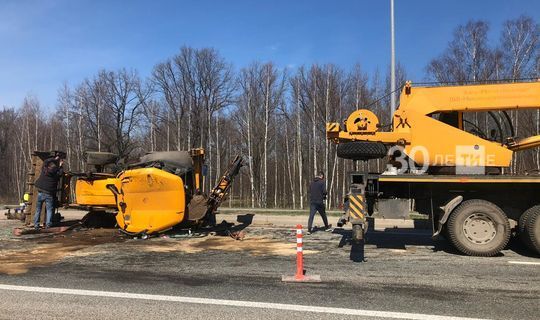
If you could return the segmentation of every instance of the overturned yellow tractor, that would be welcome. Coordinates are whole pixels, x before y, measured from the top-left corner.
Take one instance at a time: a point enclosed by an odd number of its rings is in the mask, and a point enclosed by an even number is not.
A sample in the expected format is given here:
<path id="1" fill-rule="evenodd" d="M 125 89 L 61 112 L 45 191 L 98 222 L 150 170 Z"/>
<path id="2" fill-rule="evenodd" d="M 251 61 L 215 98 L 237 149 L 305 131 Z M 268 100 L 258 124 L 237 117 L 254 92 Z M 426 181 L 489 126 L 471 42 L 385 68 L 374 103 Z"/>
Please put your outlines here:
<path id="1" fill-rule="evenodd" d="M 138 163 L 132 165 L 116 174 L 98 172 L 73 175 L 65 189 L 69 189 L 69 206 L 94 211 L 114 211 L 117 224 L 121 230 L 131 235 L 148 234 L 166 231 L 176 225 L 183 223 L 199 225 L 206 223 L 212 224 L 215 220 L 214 214 L 226 195 L 234 178 L 238 174 L 242 164 L 242 158 L 238 155 L 208 195 L 201 192 L 204 181 L 204 149 L 193 149 L 189 151 L 155 152 L 143 156 Z M 114 162 L 114 155 L 102 153 L 87 153 L 87 163 L 94 166 L 100 171 L 106 165 Z"/>

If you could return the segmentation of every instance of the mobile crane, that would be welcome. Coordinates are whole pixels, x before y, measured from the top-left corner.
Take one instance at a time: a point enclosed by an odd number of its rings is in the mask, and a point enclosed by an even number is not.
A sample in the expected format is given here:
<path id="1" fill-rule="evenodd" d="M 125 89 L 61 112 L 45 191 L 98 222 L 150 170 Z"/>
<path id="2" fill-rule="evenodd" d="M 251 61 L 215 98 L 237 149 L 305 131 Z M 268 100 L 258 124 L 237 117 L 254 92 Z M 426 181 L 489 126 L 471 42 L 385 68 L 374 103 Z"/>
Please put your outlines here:
<path id="1" fill-rule="evenodd" d="M 433 237 L 443 233 L 458 250 L 468 255 L 491 256 L 498 254 L 507 244 L 513 231 L 517 232 L 526 245 L 540 254 L 540 178 L 539 174 L 517 175 L 503 174 L 505 168 L 509 167 L 514 153 L 540 146 L 540 135 L 517 139 L 507 110 L 540 109 L 540 81 L 529 82 L 425 87 L 413 87 L 410 81 L 404 85 L 400 98 L 400 105 L 393 115 L 391 130 L 383 133 L 378 119 L 372 111 L 363 108 L 352 112 L 342 126 L 335 122 L 326 124 L 327 139 L 337 144 L 337 157 L 355 160 L 367 160 L 388 157 L 387 171 L 380 173 L 356 172 L 350 173 L 348 204 L 346 211 L 338 224 L 352 223 L 354 241 L 361 241 L 367 229 L 367 216 L 373 214 L 376 207 L 386 215 L 403 217 L 409 213 L 409 207 L 401 205 L 407 200 L 414 198 L 417 212 L 430 216 L 433 229 Z M 493 127 L 486 133 L 466 118 L 470 113 L 485 113 Z"/>

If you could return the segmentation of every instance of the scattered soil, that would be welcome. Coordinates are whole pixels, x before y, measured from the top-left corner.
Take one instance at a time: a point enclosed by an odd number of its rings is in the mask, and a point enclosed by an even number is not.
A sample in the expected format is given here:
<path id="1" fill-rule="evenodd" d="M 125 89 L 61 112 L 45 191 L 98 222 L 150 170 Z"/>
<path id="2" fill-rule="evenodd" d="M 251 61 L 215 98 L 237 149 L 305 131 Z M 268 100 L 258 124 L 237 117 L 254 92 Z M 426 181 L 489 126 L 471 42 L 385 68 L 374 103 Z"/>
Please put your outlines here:
<path id="1" fill-rule="evenodd" d="M 175 252 L 187 254 L 196 254 L 211 250 L 215 250 L 231 252 L 244 252 L 256 256 L 272 255 L 277 256 L 291 256 L 296 254 L 296 243 L 292 233 L 290 239 L 273 239 L 267 236 L 254 235 L 250 237 L 249 232 L 244 240 L 235 240 L 228 236 L 221 236 L 209 235 L 204 237 L 182 238 L 152 238 L 145 240 L 138 239 L 134 240 L 115 229 L 84 229 L 79 231 L 75 230 L 59 234 L 36 237 L 4 238 L 0 246 L 0 274 L 16 275 L 26 273 L 31 268 L 46 266 L 57 263 L 68 257 L 82 257 L 106 254 L 120 250 L 131 252 L 136 255 L 140 252 L 169 253 Z M 315 250 L 304 250 L 304 254 L 311 254 L 319 252 Z M 6 226 L 0 226 L 2 230 Z"/>
<path id="2" fill-rule="evenodd" d="M 210 236 L 202 238 L 186 239 L 181 240 L 171 239 L 155 239 L 154 241 L 140 242 L 132 242 L 126 245 L 134 246 L 146 252 L 172 252 L 195 253 L 211 250 L 216 250 L 234 252 L 245 252 L 257 256 L 269 255 L 282 256 L 288 256 L 296 254 L 296 243 L 279 241 L 264 237 L 251 237 L 247 236 L 245 240 L 240 241 L 224 236 Z M 304 250 L 304 254 L 311 254 L 319 252 L 314 250 Z"/>
<path id="3" fill-rule="evenodd" d="M 20 240 L 3 240 L 2 247 L 0 251 L 0 273 L 12 275 L 26 273 L 32 267 L 39 267 L 55 263 L 70 255 L 84 249 L 93 248 L 102 244 L 125 241 L 125 239 L 117 230 L 111 229 L 92 229 L 94 230 L 74 231 L 69 231 L 63 234 L 38 238 L 31 238 Z"/>

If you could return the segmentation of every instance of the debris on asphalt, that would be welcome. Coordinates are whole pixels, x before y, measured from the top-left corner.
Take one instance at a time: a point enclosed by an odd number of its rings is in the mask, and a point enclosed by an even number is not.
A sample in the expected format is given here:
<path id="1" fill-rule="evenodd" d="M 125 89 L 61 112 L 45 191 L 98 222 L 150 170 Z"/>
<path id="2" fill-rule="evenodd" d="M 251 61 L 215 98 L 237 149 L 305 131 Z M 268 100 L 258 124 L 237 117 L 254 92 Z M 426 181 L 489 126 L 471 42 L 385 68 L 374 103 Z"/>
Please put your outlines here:
<path id="1" fill-rule="evenodd" d="M 243 240 L 245 238 L 246 234 L 244 231 L 236 231 L 232 232 L 228 231 L 230 237 L 236 240 Z"/>

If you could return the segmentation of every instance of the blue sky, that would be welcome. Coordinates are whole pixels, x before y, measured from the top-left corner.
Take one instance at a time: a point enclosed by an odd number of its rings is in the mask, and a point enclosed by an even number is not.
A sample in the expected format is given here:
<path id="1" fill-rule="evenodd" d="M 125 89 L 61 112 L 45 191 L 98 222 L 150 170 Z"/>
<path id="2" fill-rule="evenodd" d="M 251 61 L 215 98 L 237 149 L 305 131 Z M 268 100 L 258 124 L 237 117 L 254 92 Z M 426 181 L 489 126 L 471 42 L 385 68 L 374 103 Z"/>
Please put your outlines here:
<path id="1" fill-rule="evenodd" d="M 74 85 L 102 69 L 135 68 L 146 78 L 155 64 L 173 55 L 184 45 L 195 47 L 214 47 L 238 69 L 256 60 L 265 61 L 272 60 L 282 67 L 294 67 L 304 64 L 332 62 L 346 68 L 358 62 L 369 72 L 389 70 L 389 0 L 338 1 L 278 0 L 254 1 L 242 0 L 152 1 L 52 0 L 32 1 L 0 0 L 0 106 L 19 106 L 26 95 L 35 95 L 45 107 L 53 107 L 56 103 L 57 92 L 64 82 Z M 540 23 L 540 1 L 532 0 L 453 1 L 417 0 L 396 0 L 396 38 L 397 58 L 404 66 L 411 80 L 424 80 L 426 63 L 443 51 L 451 37 L 454 28 L 470 19 L 485 19 L 491 24 L 491 41 L 496 42 L 503 21 L 526 13 Z"/>

